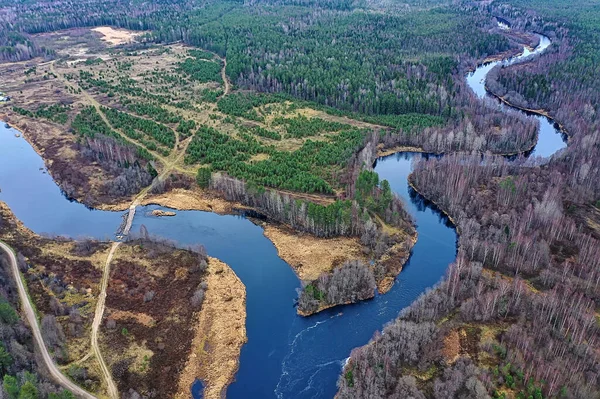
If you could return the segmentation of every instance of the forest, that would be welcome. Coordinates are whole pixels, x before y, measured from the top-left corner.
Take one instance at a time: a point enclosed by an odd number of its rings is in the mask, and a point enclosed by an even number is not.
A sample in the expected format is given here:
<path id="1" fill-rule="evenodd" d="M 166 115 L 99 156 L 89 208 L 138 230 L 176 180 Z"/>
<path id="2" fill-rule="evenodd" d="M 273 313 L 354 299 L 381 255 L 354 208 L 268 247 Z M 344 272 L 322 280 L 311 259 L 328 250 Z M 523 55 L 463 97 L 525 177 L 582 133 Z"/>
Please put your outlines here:
<path id="1" fill-rule="evenodd" d="M 157 173 L 149 162 L 153 158 L 145 148 L 134 146 L 124 141 L 119 134 L 106 125 L 94 107 L 89 106 L 77 114 L 71 126 L 74 132 L 80 136 L 78 146 L 83 157 L 98 162 L 106 168 L 114 177 L 103 183 L 102 193 L 109 196 L 126 196 L 136 193 L 145 186 L 149 185 Z M 69 190 L 64 190 L 69 194 Z"/>
<path id="2" fill-rule="evenodd" d="M 529 2 L 526 8 L 521 1 L 511 1 L 507 16 L 515 15 L 524 20 L 527 28 L 546 33 L 556 40 L 557 46 L 552 47 L 552 52 L 535 63 L 529 63 L 513 68 L 500 68 L 488 79 L 488 85 L 494 94 L 504 98 L 518 106 L 525 108 L 546 110 L 564 125 L 569 133 L 575 136 L 581 131 L 588 132 L 597 129 L 600 81 L 596 78 L 600 72 L 600 35 L 597 28 L 600 21 L 600 11 L 595 1 L 579 1 L 577 7 L 571 7 L 559 1 L 548 0 Z"/>
<path id="3" fill-rule="evenodd" d="M 221 76 L 220 74 L 222 66 L 218 62 L 211 61 L 213 55 L 198 50 L 190 52 L 191 57 L 186 58 L 184 61 L 179 63 L 177 70 L 180 71 L 189 76 L 194 80 L 203 83 L 212 81 L 221 82 Z"/>
<path id="4" fill-rule="evenodd" d="M 187 150 L 186 163 L 196 163 L 209 165 L 213 171 L 225 171 L 230 175 L 257 185 L 309 193 L 333 194 L 333 187 L 340 185 L 333 177 L 340 168 L 363 143 L 364 136 L 359 130 L 347 130 L 332 138 L 330 142 L 320 141 L 306 141 L 301 148 L 291 153 L 276 150 L 272 147 L 264 146 L 249 134 L 240 134 L 242 140 L 232 138 L 209 127 L 200 127 L 194 136 Z M 256 154 L 267 154 L 267 159 L 248 162 Z"/>
<path id="5" fill-rule="evenodd" d="M 495 94 L 520 107 L 546 110 L 569 134 L 569 148 L 548 159 L 518 159 L 511 161 L 501 157 L 458 154 L 418 161 L 410 178 L 417 191 L 435 202 L 452 217 L 460 233 L 457 259 L 449 268 L 444 280 L 406 309 L 367 345 L 356 349 L 338 381 L 339 397 L 397 397 L 432 398 L 460 397 L 493 398 L 591 398 L 600 396 L 600 358 L 596 349 L 600 335 L 598 324 L 600 236 L 596 223 L 600 196 L 596 104 L 598 42 L 597 3 L 582 1 L 576 5 L 555 1 L 507 1 L 491 3 L 485 11 L 506 17 L 513 27 L 542 32 L 556 42 L 549 52 L 531 62 L 494 69 L 486 82 Z M 457 346 L 460 351 L 456 357 L 452 348 Z"/>
<path id="6" fill-rule="evenodd" d="M 533 165 L 523 167 L 500 158 L 489 158 L 481 162 L 480 158 L 456 155 L 419 162 L 412 177 L 413 183 L 427 198 L 432 198 L 455 220 L 460 231 L 459 253 L 456 262 L 450 268 L 444 281 L 402 312 L 399 318 L 374 337 L 375 343 L 355 350 L 350 364 L 339 382 L 341 397 L 368 397 L 374 393 L 413 392 L 414 397 L 447 397 L 448 392 L 468 392 L 471 397 L 502 397 L 506 389 L 515 390 L 517 397 L 552 397 L 573 398 L 594 397 L 598 395 L 599 358 L 594 348 L 600 336 L 596 314 L 600 280 L 598 264 L 600 248 L 597 231 L 581 228 L 578 212 L 586 203 L 575 202 L 567 192 L 560 162 L 543 169 Z M 457 330 L 472 334 L 480 343 L 469 350 L 469 357 L 453 364 L 439 351 Z M 435 393 L 427 396 L 423 385 L 418 386 L 411 372 L 397 380 L 397 371 L 407 367 L 423 370 L 442 367 L 426 384 Z M 385 364 L 384 370 L 377 371 L 376 364 Z M 489 331 L 486 340 L 482 335 L 483 330 Z"/>
<path id="7" fill-rule="evenodd" d="M 462 71 L 477 60 L 504 51 L 513 51 L 518 47 L 505 37 L 492 31 L 493 20 L 481 18 L 479 9 L 466 0 L 455 7 L 445 7 L 443 2 L 432 8 L 427 1 L 407 1 L 408 10 L 391 13 L 366 12 L 361 2 L 346 1 L 324 2 L 268 1 L 253 2 L 219 1 L 197 4 L 193 1 L 153 2 L 153 8 L 131 15 L 123 5 L 113 0 L 97 0 L 85 5 L 58 4 L 51 14 L 30 4 L 5 0 L 15 11 L 13 18 L 21 36 L 79 26 L 111 25 L 135 30 L 152 31 L 143 38 L 149 42 L 170 43 L 179 41 L 211 51 L 227 59 L 227 74 L 237 87 L 309 101 L 335 113 L 340 113 L 407 132 L 415 126 L 426 127 L 443 125 L 454 134 L 478 136 L 474 149 L 513 154 L 532 146 L 532 129 L 527 122 L 476 104 L 462 82 Z M 219 99 L 218 108 L 224 113 L 254 120 L 262 118 L 252 108 L 269 102 L 269 96 L 248 98 L 242 92 Z M 179 64 L 187 76 L 198 74 L 197 81 L 220 80 L 214 56 L 206 51 L 196 51 Z M 110 83 L 98 77 L 84 76 L 88 83 L 106 91 L 126 93 L 159 101 L 168 100 L 168 95 L 151 95 L 127 80 Z M 39 54 L 43 51 L 32 44 L 21 60 Z M 491 133 L 499 126 L 513 125 L 505 130 L 509 137 Z M 208 93 L 206 98 L 216 99 L 214 95 Z M 380 4 L 371 4 L 377 10 Z"/>
<path id="8" fill-rule="evenodd" d="M 45 375 L 45 370 L 38 369 L 35 358 L 33 337 L 29 328 L 20 317 L 18 311 L 18 293 L 11 276 L 11 269 L 8 261 L 2 253 L 0 260 L 0 370 L 2 393 L 8 399 L 36 399 L 40 398 L 57 399 L 72 399 L 76 397 L 70 392 L 62 389 L 51 382 Z M 57 331 L 55 318 L 48 314 L 43 320 L 42 325 L 47 338 L 54 338 L 54 344 L 64 341 L 64 335 L 62 330 Z M 9 221 L 3 218 L 3 214 L 0 218 L 0 232 L 5 232 L 9 226 Z M 19 259 L 23 268 L 27 268 L 24 257 L 20 254 Z"/>
<path id="9" fill-rule="evenodd" d="M 10 110 L 22 116 L 70 126 L 82 156 L 105 167 L 112 175 L 102 186 L 107 196 L 130 196 L 153 182 L 155 158 L 168 157 L 186 139 L 183 186 L 194 177 L 198 187 L 251 207 L 268 218 L 320 238 L 350 236 L 358 239 L 371 262 L 349 261 L 313 281 L 304 281 L 296 304 L 301 314 L 372 298 L 381 281 L 398 275 L 397 267 L 379 260 L 407 238 L 388 234 L 383 227 L 415 235 L 414 223 L 386 180 L 381 181 L 371 167 L 379 154 L 408 147 L 445 156 L 419 160 L 410 178 L 415 193 L 435 202 L 453 220 L 459 234 L 458 254 L 443 280 L 403 311 L 366 345 L 355 349 L 338 379 L 338 398 L 599 398 L 600 372 L 598 311 L 600 304 L 600 123 L 600 11 L 597 0 L 400 1 L 304 0 L 206 1 L 158 0 L 132 11 L 129 3 L 112 0 L 73 2 L 0 0 L 0 60 L 7 62 L 56 59 L 56 51 L 37 44 L 35 35 L 64 29 L 106 25 L 144 32 L 129 54 L 160 51 L 153 47 L 176 43 L 196 48 L 179 57 L 173 70 L 148 70 L 138 81 L 125 74 L 111 78 L 100 69 L 104 64 L 126 73 L 132 65 L 93 57 L 84 62 L 89 69 L 66 77 L 101 100 L 99 107 L 72 107 L 59 103 L 31 108 L 16 106 Z M 535 37 L 522 32 L 547 34 L 553 44 L 536 59 L 491 70 L 485 85 L 493 95 L 517 107 L 549 114 L 569 138 L 568 147 L 548 159 L 521 157 L 538 141 L 536 120 L 475 97 L 463 79 L 479 62 L 499 54 L 508 56 L 536 43 Z M 34 379 L 32 362 L 20 362 L 32 345 L 13 313 L 15 304 L 10 287 L 0 290 L 0 319 L 7 344 L 0 345 L 0 364 L 6 394 L 18 397 L 36 389 L 61 398 L 42 378 Z M 498 29 L 495 17 L 509 23 L 514 35 Z M 26 71 L 23 79 L 38 79 L 36 68 Z M 192 298 L 192 305 L 202 303 L 203 291 Z M 155 186 L 156 191 L 171 188 L 170 181 Z M 188 115 L 209 114 L 199 122 Z M 231 81 L 232 91 L 226 95 L 224 84 Z M 222 81 L 222 67 L 229 80 Z"/>

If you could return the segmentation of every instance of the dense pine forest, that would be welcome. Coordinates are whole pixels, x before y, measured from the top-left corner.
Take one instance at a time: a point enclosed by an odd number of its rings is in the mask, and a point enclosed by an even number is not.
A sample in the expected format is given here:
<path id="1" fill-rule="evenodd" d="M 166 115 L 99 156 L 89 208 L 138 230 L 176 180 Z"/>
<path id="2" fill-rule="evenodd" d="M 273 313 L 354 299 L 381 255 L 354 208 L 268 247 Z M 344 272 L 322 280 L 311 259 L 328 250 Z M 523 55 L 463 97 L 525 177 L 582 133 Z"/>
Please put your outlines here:
<path id="1" fill-rule="evenodd" d="M 445 155 L 417 161 L 410 179 L 412 193 L 433 201 L 451 218 L 459 234 L 457 258 L 441 282 L 405 309 L 365 346 L 354 349 L 338 380 L 338 398 L 600 398 L 600 183 L 600 4 L 598 0 L 386 1 L 340 0 L 159 0 L 148 2 L 108 0 L 63 1 L 0 0 L 0 61 L 9 65 L 25 64 L 24 85 L 58 80 L 58 75 L 34 63 L 57 62 L 64 78 L 51 89 L 69 93 L 69 101 L 10 106 L 12 113 L 71 133 L 78 155 L 110 175 L 98 184 L 103 197 L 125 199 L 150 186 L 154 194 L 178 187 L 198 188 L 250 207 L 269 219 L 321 240 L 343 236 L 359 240 L 367 259 L 344 262 L 313 281 L 304 281 L 296 306 L 305 315 L 330 307 L 372 298 L 381 281 L 397 277 L 399 267 L 379 260 L 398 255 L 390 250 L 399 247 L 408 255 L 416 232 L 413 220 L 386 180 L 380 180 L 372 166 L 379 155 L 407 149 Z M 30 336 L 16 315 L 14 291 L 9 283 L 0 290 L 0 368 L 4 393 L 10 398 L 70 398 L 37 375 Z M 535 47 L 537 38 L 532 33 L 546 34 L 553 43 L 543 54 L 514 65 L 494 67 L 484 84 L 491 94 L 516 107 L 549 115 L 568 137 L 568 147 L 547 159 L 523 156 L 536 145 L 538 125 L 536 120 L 476 97 L 465 83 L 465 75 L 486 59 L 517 54 L 524 46 Z M 108 25 L 137 32 L 137 42 L 114 47 L 106 58 L 89 58 L 78 66 L 39 37 L 47 33 Z M 51 172 L 72 198 L 90 190 L 83 173 L 58 161 Z M 166 165 L 177 170 L 165 181 L 155 179 Z M 84 106 L 77 98 L 84 92 L 100 100 Z M 510 33 L 498 27 L 499 18 L 510 25 Z"/>

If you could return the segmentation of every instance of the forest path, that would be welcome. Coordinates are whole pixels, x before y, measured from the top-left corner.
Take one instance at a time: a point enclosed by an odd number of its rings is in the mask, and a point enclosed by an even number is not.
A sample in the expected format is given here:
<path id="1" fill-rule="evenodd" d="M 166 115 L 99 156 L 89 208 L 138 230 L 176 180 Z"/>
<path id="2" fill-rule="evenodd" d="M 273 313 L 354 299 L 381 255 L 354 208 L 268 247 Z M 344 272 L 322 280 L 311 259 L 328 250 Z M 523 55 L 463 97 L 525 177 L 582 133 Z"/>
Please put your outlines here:
<path id="1" fill-rule="evenodd" d="M 150 150 L 140 143 L 124 134 L 121 130 L 114 127 L 106 116 L 102 110 L 102 105 L 85 90 L 75 83 L 69 81 L 60 73 L 55 70 L 55 61 L 49 62 L 50 71 L 66 85 L 70 86 L 75 84 L 88 104 L 94 107 L 103 121 L 105 122 L 108 127 L 116 132 L 126 141 L 137 147 L 143 148 L 162 164 L 162 178 L 166 177 L 165 171 L 170 171 L 174 170 L 187 175 L 195 176 L 196 173 L 185 167 L 180 165 L 180 163 L 193 137 L 193 136 L 180 141 L 180 135 L 174 130 L 176 137 L 176 145 L 167 157 L 164 156 L 154 151 Z M 221 73 L 225 86 L 224 93 L 221 97 L 227 95 L 231 89 L 231 84 L 225 72 L 227 65 L 226 58 L 222 57 L 215 53 L 210 52 L 216 57 L 223 62 L 223 67 Z M 147 194 L 149 187 L 138 194 L 138 198 Z M 136 115 L 131 115 L 138 118 L 140 117 Z M 139 201 L 135 206 L 139 205 Z"/>
<path id="2" fill-rule="evenodd" d="M 47 369 L 54 380 L 64 388 L 70 391 L 78 397 L 89 399 L 95 399 L 96 397 L 81 388 L 75 384 L 60 371 L 50 355 L 47 348 L 44 343 L 43 338 L 34 308 L 28 294 L 19 270 L 16 255 L 12 248 L 0 240 L 0 249 L 7 254 L 13 274 L 14 280 L 18 290 L 23 312 L 32 330 L 34 340 L 41 353 L 43 361 Z"/>
<path id="3" fill-rule="evenodd" d="M 91 342 L 92 351 L 93 351 L 99 364 L 107 386 L 107 393 L 111 399 L 118 399 L 119 397 L 117 387 L 107 366 L 102 356 L 98 343 L 98 333 L 102 320 L 104 314 L 108 283 L 110 275 L 110 264 L 116 251 L 121 244 L 121 242 L 114 242 L 111 248 L 106 261 L 101 281 L 101 289 L 96 306 L 94 318 L 92 325 Z"/>
<path id="4" fill-rule="evenodd" d="M 168 157 L 164 157 L 152 151 L 148 151 L 162 164 L 163 171 L 158 175 L 161 180 L 165 178 L 168 172 L 175 170 L 186 174 L 190 174 L 190 171 L 178 165 L 185 153 L 193 136 L 192 136 L 179 143 L 171 152 L 171 153 Z M 119 130 L 114 127 L 102 111 L 99 103 L 86 92 L 82 90 L 89 103 L 95 107 L 100 116 L 109 127 L 121 135 L 126 140 L 136 146 L 146 147 L 141 145 L 134 140 L 128 137 Z M 142 190 L 132 205 L 133 206 L 137 206 L 143 198 L 149 191 L 152 187 L 152 185 Z"/>
<path id="5" fill-rule="evenodd" d="M 67 370 L 73 365 L 79 365 L 90 359 L 94 354 L 93 350 L 89 349 L 91 350 L 85 355 L 81 358 L 65 365 L 59 366 L 59 369 L 63 370 Z"/>
<path id="6" fill-rule="evenodd" d="M 231 89 L 231 84 L 227 75 L 226 76 L 227 61 L 226 57 L 222 57 L 224 58 L 220 58 L 223 63 L 223 66 L 221 72 L 221 76 L 224 83 L 224 92 L 222 96 L 222 97 L 225 96 L 229 94 Z"/>
<path id="7" fill-rule="evenodd" d="M 222 95 L 218 97 L 221 98 L 227 95 L 231 92 L 231 83 L 226 73 L 227 63 L 227 59 L 226 57 L 222 57 L 218 54 L 216 52 L 205 49 L 202 50 L 212 54 L 214 54 L 212 55 L 220 61 L 221 61 L 223 65 L 221 71 L 221 77 L 223 81 L 224 85 L 224 91 Z"/>

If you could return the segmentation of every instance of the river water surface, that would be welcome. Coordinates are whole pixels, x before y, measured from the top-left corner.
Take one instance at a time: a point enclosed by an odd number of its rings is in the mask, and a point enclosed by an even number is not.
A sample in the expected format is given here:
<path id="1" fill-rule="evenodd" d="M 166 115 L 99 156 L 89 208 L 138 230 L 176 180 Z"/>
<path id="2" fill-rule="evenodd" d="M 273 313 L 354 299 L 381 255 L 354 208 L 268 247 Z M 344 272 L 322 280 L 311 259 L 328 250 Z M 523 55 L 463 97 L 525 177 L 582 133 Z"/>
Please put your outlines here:
<path id="1" fill-rule="evenodd" d="M 498 99 L 487 92 L 485 85 L 485 80 L 489 72 L 496 66 L 509 66 L 523 61 L 529 58 L 542 53 L 552 44 L 548 37 L 538 34 L 539 42 L 538 46 L 532 50 L 524 48 L 522 54 L 505 60 L 492 62 L 481 65 L 473 72 L 467 75 L 467 82 L 469 86 L 479 98 L 490 98 L 496 103 L 498 107 L 515 109 L 504 104 Z M 538 141 L 531 154 L 536 156 L 549 157 L 558 150 L 566 147 L 566 136 L 559 129 L 555 122 L 544 116 L 517 110 L 520 112 L 538 120 L 539 126 Z"/>
<path id="2" fill-rule="evenodd" d="M 393 190 L 403 199 L 417 223 L 418 239 L 411 256 L 390 292 L 361 303 L 330 309 L 309 318 L 298 317 L 293 306 L 300 283 L 290 267 L 278 257 L 275 247 L 263 234 L 262 228 L 239 216 L 225 216 L 199 211 L 177 211 L 176 217 L 160 218 L 146 216 L 148 210 L 167 209 L 156 206 L 143 207 L 136 212 L 133 227 L 134 233 L 143 223 L 151 234 L 171 239 L 182 245 L 203 244 L 209 255 L 219 258 L 230 265 L 245 285 L 247 292 L 247 328 L 248 342 L 241 350 L 240 368 L 235 381 L 227 391 L 227 398 L 332 398 L 336 391 L 336 380 L 352 349 L 367 343 L 374 333 L 396 317 L 399 312 L 442 278 L 449 264 L 455 259 L 457 235 L 451 223 L 435 207 L 409 188 L 407 181 L 414 159 L 428 156 L 416 153 L 399 153 L 377 161 L 375 169 L 381 178 L 389 181 Z M 67 199 L 46 172 L 41 158 L 23 138 L 15 136 L 16 130 L 0 127 L 0 199 L 9 205 L 18 219 L 35 232 L 76 237 L 88 236 L 103 239 L 114 239 L 123 213 L 92 210 Z M 549 124 L 548 132 L 541 131 L 535 155 L 548 156 L 565 145 L 550 122 L 543 118 Z M 480 67 L 466 79 L 480 97 L 486 94 L 482 81 L 493 63 Z M 194 398 L 201 397 L 201 384 L 193 386 Z M 536 51 L 541 51 L 550 44 L 543 42 Z"/>

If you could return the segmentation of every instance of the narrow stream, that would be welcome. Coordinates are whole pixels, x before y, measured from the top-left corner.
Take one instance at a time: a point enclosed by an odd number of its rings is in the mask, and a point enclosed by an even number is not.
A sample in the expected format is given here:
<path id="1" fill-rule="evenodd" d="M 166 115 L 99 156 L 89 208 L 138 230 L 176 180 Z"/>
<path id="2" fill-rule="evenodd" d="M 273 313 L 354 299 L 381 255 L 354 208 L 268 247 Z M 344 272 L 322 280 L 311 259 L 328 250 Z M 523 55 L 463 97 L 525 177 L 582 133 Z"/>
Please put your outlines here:
<path id="1" fill-rule="evenodd" d="M 247 288 L 247 325 L 248 343 L 242 348 L 239 373 L 227 392 L 227 398 L 329 398 L 335 395 L 337 378 L 352 349 L 367 343 L 374 333 L 396 317 L 399 312 L 442 278 L 449 264 L 455 259 L 457 235 L 451 223 L 430 203 L 409 188 L 407 181 L 414 159 L 428 155 L 415 153 L 399 153 L 377 161 L 375 169 L 382 179 L 387 179 L 396 193 L 403 198 L 416 221 L 419 236 L 411 257 L 390 292 L 369 301 L 328 310 L 309 318 L 298 317 L 293 305 L 300 283 L 288 265 L 278 257 L 275 247 L 263 234 L 262 228 L 239 216 L 225 216 L 199 211 L 176 211 L 178 216 L 167 218 L 146 217 L 148 211 L 161 208 L 157 206 L 142 207 L 136 214 L 132 231 L 136 232 L 143 223 L 151 234 L 171 239 L 182 245 L 203 244 L 210 255 L 219 258 L 231 266 Z M 18 219 L 35 232 L 74 237 L 90 236 L 100 239 L 113 239 L 123 213 L 92 210 L 66 198 L 45 170 L 43 161 L 24 139 L 15 135 L 18 131 L 0 126 L 0 199 L 9 205 Z M 565 145 L 554 129 L 544 133 L 543 121 L 535 155 L 549 156 Z M 480 67 L 467 78 L 470 86 L 481 97 L 486 94 L 482 80 L 497 62 Z M 534 53 L 543 51 L 550 43 L 543 40 Z M 193 388 L 195 398 L 201 397 L 200 383 Z"/>
<path id="2" fill-rule="evenodd" d="M 566 147 L 566 137 L 560 130 L 556 123 L 550 119 L 544 116 L 519 110 L 516 108 L 506 105 L 498 99 L 487 92 L 485 85 L 485 80 L 489 72 L 498 65 L 509 66 L 522 61 L 528 58 L 542 53 L 552 44 L 548 37 L 537 34 L 539 41 L 538 46 L 532 50 L 524 48 L 522 54 L 505 60 L 486 63 L 477 67 L 475 71 L 467 75 L 467 82 L 469 86 L 480 99 L 488 98 L 497 103 L 500 108 L 506 107 L 515 110 L 538 120 L 540 126 L 538 135 L 538 141 L 531 154 L 535 156 L 548 157 L 561 149 Z"/>

